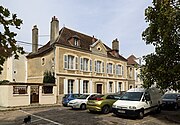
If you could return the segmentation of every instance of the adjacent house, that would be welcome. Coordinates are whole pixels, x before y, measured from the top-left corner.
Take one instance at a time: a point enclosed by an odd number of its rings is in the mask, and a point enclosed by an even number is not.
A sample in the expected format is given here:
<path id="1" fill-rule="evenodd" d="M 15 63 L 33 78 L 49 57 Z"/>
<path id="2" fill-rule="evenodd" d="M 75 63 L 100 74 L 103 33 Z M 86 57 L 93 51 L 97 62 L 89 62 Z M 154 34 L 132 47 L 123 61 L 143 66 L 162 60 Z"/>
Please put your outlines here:
<path id="1" fill-rule="evenodd" d="M 71 29 L 66 27 L 59 30 L 59 22 L 57 18 L 53 17 L 51 22 L 50 41 L 45 45 L 38 49 L 38 29 L 35 25 L 32 30 L 32 51 L 27 57 L 28 70 L 27 77 L 27 82 L 31 83 L 35 82 L 42 83 L 43 79 L 43 75 L 45 71 L 50 71 L 54 73 L 56 79 L 57 91 L 57 100 L 61 99 L 63 94 L 72 93 L 112 93 L 120 91 L 126 91 L 129 87 L 127 77 L 127 65 L 128 61 L 123 57 L 119 54 L 119 41 L 116 39 L 112 41 L 112 48 L 108 47 L 103 41 L 92 36 L 87 35 Z"/>
<path id="2" fill-rule="evenodd" d="M 144 82 L 140 79 L 139 74 L 140 74 L 141 58 L 137 58 L 133 55 L 132 55 L 127 58 L 128 62 L 127 65 L 128 63 L 127 68 L 127 76 L 129 89 L 132 88 L 136 87 L 137 89 L 137 87 L 141 87 L 143 83 Z"/>

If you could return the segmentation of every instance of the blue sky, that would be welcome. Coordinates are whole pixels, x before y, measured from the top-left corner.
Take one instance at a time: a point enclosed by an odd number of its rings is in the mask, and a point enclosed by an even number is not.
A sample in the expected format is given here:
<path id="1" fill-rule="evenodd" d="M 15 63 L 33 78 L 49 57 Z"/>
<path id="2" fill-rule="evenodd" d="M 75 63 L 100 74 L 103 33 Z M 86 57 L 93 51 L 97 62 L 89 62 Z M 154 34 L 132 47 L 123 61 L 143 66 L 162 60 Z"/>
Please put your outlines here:
<path id="1" fill-rule="evenodd" d="M 31 43 L 31 33 L 33 25 L 37 25 L 39 29 L 39 35 L 50 35 L 50 22 L 52 17 L 55 16 L 59 19 L 60 23 L 60 29 L 64 26 L 88 35 L 97 37 L 97 38 L 102 40 L 105 44 L 111 47 L 112 40 L 116 38 L 120 41 L 120 54 L 127 58 L 129 55 L 133 54 L 138 57 L 154 52 L 154 49 L 152 45 L 146 45 L 141 36 L 142 32 L 146 29 L 148 25 L 144 20 L 145 16 L 144 17 L 145 8 L 151 5 L 152 1 L 148 0 L 101 0 L 89 0 L 91 1 L 83 0 L 28 0 L 30 1 L 22 0 L 1 0 L 1 5 L 9 9 L 12 13 L 16 13 L 18 17 L 23 20 L 23 24 L 20 30 L 13 30 L 18 33 L 17 40 Z M 49 36 L 45 36 L 43 37 L 39 37 L 39 44 L 43 45 L 47 43 L 49 39 Z M 24 47 L 26 51 L 31 51 L 31 45 L 19 44 Z"/>

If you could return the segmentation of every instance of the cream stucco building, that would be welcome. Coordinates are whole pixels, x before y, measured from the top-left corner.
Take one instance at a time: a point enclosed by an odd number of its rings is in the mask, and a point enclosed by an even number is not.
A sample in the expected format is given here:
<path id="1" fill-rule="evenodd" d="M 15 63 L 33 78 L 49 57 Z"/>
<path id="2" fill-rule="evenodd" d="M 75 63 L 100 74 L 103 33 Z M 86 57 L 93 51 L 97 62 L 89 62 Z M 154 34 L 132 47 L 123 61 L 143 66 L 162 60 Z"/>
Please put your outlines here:
<path id="1" fill-rule="evenodd" d="M 47 44 L 40 48 L 38 48 L 38 30 L 37 26 L 34 26 L 32 32 L 32 52 L 27 57 L 28 67 L 27 82 L 36 82 L 42 83 L 43 79 L 43 75 L 45 71 L 50 71 L 54 73 L 56 78 L 57 92 L 59 98 L 64 94 L 71 93 L 112 93 L 120 91 L 125 91 L 129 88 L 128 84 L 127 75 L 127 60 L 119 54 L 119 42 L 116 38 L 112 43 L 112 48 L 105 45 L 101 40 L 73 30 L 68 28 L 64 27 L 59 31 L 59 22 L 57 18 L 53 16 L 51 23 L 51 27 L 50 40 Z"/>

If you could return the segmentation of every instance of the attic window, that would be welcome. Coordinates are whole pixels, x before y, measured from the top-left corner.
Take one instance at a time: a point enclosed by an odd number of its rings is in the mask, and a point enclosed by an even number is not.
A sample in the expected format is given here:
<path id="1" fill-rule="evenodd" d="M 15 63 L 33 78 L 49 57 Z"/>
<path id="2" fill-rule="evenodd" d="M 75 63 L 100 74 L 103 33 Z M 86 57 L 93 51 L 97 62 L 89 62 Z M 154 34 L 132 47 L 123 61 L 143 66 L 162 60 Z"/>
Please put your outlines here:
<path id="1" fill-rule="evenodd" d="M 78 41 L 78 39 L 76 38 L 74 38 L 74 44 L 75 46 L 79 46 Z"/>

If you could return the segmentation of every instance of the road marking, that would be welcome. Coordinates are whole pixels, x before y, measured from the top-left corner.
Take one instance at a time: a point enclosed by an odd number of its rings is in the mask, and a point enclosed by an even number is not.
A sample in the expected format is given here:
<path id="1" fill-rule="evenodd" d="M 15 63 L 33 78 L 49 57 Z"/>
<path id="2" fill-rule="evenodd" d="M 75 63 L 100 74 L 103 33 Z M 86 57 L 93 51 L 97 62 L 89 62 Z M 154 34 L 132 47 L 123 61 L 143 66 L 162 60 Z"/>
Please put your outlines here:
<path id="1" fill-rule="evenodd" d="M 46 118 L 44 118 L 40 116 L 32 114 L 22 110 L 18 110 L 24 113 L 35 117 L 41 119 L 52 123 L 56 125 L 64 125 L 59 123 Z"/>

